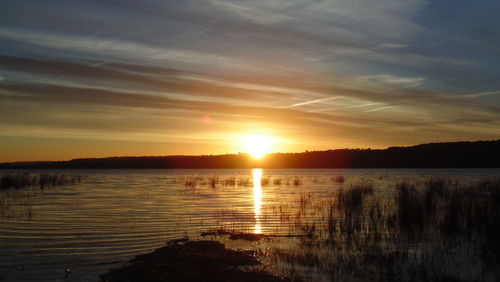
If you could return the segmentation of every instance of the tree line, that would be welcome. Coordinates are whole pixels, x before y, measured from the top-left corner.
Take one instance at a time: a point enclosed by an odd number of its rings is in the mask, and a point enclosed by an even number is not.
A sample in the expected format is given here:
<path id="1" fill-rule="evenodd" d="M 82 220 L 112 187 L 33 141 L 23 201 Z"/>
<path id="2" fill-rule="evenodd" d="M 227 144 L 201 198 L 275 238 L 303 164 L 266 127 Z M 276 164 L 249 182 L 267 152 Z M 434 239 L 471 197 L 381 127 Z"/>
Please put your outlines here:
<path id="1" fill-rule="evenodd" d="M 0 163 L 0 169 L 156 169 L 209 168 L 251 168 L 255 167 L 268 168 L 496 168 L 500 167 L 500 140 L 490 141 L 460 142 L 432 143 L 406 147 L 390 147 L 386 149 L 341 149 L 322 151 L 310 151 L 299 153 L 272 153 L 260 160 L 252 159 L 249 155 L 241 153 L 237 154 L 188 156 L 148 156 L 128 157 L 82 158 L 65 161 L 30 162 Z"/>

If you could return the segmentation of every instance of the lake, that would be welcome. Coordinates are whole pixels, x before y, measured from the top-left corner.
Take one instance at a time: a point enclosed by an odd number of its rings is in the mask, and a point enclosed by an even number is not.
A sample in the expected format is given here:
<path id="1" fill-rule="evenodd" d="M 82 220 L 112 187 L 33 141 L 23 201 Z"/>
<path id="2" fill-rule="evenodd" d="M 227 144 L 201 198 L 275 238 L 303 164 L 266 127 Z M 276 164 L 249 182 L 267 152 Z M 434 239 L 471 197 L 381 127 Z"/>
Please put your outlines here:
<path id="1" fill-rule="evenodd" d="M 81 174 L 86 176 L 83 182 L 75 185 L 0 191 L 0 281 L 98 281 L 100 274 L 129 260 L 136 255 L 147 253 L 165 244 L 168 240 L 185 237 L 199 239 L 202 232 L 224 229 L 251 233 L 289 236 L 298 235 L 297 222 L 289 219 L 295 215 L 295 209 L 307 198 L 307 202 L 318 203 L 330 199 L 336 190 L 362 182 L 372 184 L 376 197 L 389 197 L 397 183 L 408 179 L 416 183 L 424 183 L 433 178 L 447 178 L 465 184 L 500 177 L 500 169 L 220 169 L 180 170 L 80 170 L 0 171 L 0 174 L 17 173 Z M 307 210 L 302 213 L 302 222 L 314 223 L 325 215 L 317 205 L 304 205 Z M 263 243 L 256 242 L 244 247 L 257 248 L 274 243 L 267 241 Z M 71 268 L 71 274 L 66 278 L 65 267 Z M 322 274 L 317 274 L 318 280 L 330 278 Z M 296 241 L 287 240 L 289 245 Z"/>

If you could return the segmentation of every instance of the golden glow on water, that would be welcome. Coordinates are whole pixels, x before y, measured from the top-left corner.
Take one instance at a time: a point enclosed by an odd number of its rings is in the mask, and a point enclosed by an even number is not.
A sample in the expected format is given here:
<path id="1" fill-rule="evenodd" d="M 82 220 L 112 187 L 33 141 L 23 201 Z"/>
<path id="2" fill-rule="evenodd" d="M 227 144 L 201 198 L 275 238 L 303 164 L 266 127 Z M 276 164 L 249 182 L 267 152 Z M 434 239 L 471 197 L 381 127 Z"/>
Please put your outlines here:
<path id="1" fill-rule="evenodd" d="M 288 217 L 300 211 L 302 195 L 307 195 L 307 204 L 299 220 L 306 225 L 324 221 L 328 207 L 318 206 L 331 198 L 332 191 L 361 182 L 373 182 L 380 196 L 392 195 L 393 189 L 401 179 L 413 179 L 422 182 L 422 173 L 431 177 L 450 177 L 464 183 L 486 179 L 494 179 L 500 174 L 499 170 L 432 170 L 346 169 L 270 169 L 263 175 L 264 169 L 235 169 L 189 170 L 85 170 L 81 172 L 88 177 L 83 183 L 77 185 L 50 187 L 42 191 L 37 187 L 0 191 L 0 271 L 1 281 L 60 281 L 65 274 L 60 272 L 71 262 L 71 267 L 76 270 L 66 279 L 73 281 L 99 281 L 99 275 L 109 270 L 109 262 L 130 260 L 137 255 L 144 254 L 164 245 L 165 240 L 176 239 L 183 234 L 195 239 L 202 238 L 200 232 L 223 229 L 223 230 L 288 235 L 297 232 L 296 219 Z M 278 246 L 287 252 L 300 253 L 302 247 L 293 238 Z M 334 175 L 345 175 L 346 182 L 339 183 L 331 180 Z M 15 265 L 23 265 L 24 271 L 13 271 Z M 68 174 L 67 170 L 53 170 L 54 174 Z M 301 187 L 294 185 L 294 179 L 301 179 Z M 36 171 L 25 171 L 34 174 L 40 173 Z M 197 185 L 188 186 L 193 180 Z"/>
<path id="2" fill-rule="evenodd" d="M 261 179 L 262 175 L 262 169 L 256 168 L 254 169 L 253 170 L 253 188 L 254 210 L 254 215 L 255 223 L 254 232 L 255 234 L 259 234 L 262 232 L 261 227 L 261 221 L 260 219 L 261 215 L 262 193 Z"/>

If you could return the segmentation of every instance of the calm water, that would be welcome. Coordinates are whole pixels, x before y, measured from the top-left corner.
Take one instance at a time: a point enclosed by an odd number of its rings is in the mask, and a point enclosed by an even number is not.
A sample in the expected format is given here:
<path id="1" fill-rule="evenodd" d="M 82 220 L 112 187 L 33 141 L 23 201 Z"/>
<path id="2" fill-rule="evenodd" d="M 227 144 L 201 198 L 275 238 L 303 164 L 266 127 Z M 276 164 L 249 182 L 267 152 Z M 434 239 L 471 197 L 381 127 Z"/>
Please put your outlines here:
<path id="1" fill-rule="evenodd" d="M 222 227 L 228 227 L 251 232 L 269 234 L 286 234 L 290 230 L 281 224 L 276 211 L 280 206 L 292 201 L 297 201 L 300 194 L 306 192 L 312 197 L 321 199 L 339 187 L 364 180 L 372 182 L 379 193 L 392 188 L 396 182 L 406 178 L 425 180 L 432 176 L 458 178 L 463 182 L 500 176 L 500 169 L 303 169 L 235 170 L 93 170 L 71 171 L 14 171 L 37 173 L 43 172 L 67 174 L 83 174 L 87 176 L 84 183 L 72 186 L 47 188 L 43 190 L 29 188 L 16 191 L 0 191 L 2 213 L 0 217 L 0 281 L 97 281 L 99 275 L 136 255 L 146 253 L 162 245 L 170 239 L 184 237 L 199 238 L 201 232 Z M 339 175 L 344 176 L 346 182 L 336 183 L 332 178 Z M 65 280 L 65 266 L 73 270 Z M 185 185 L 189 181 L 197 180 L 195 185 Z M 219 182 L 214 186 L 210 184 L 215 178 Z"/>

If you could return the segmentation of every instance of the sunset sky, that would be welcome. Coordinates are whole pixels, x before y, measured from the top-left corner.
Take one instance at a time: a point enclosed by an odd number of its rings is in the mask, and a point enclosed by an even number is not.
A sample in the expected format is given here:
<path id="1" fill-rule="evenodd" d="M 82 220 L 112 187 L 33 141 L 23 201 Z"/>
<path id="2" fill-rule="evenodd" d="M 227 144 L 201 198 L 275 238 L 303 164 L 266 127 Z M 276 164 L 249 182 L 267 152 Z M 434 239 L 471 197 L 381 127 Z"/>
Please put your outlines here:
<path id="1" fill-rule="evenodd" d="M 500 139 L 500 1 L 440 0 L 433 1 L 415 0 L 249 1 L 221 0 L 191 1 L 79 1 L 1 0 L 0 5 L 0 161 L 47 160 L 111 156 L 236 153 L 241 151 L 244 135 L 255 134 L 273 137 L 272 151 L 287 152 L 344 148 L 376 148 L 432 142 Z"/>

